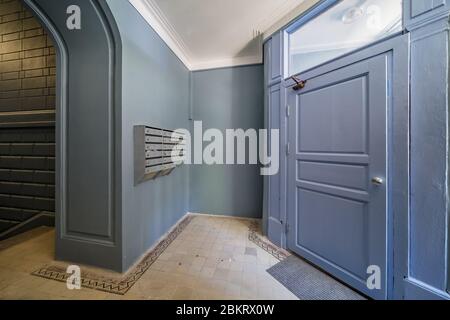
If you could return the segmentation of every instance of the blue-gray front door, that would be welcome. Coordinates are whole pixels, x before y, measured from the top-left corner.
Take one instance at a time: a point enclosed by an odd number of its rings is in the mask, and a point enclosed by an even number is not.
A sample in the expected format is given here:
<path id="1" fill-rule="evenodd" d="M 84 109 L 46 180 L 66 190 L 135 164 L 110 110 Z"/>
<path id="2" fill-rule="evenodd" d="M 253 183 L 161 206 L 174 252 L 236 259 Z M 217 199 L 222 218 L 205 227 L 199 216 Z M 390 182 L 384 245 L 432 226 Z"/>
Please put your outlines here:
<path id="1" fill-rule="evenodd" d="M 297 91 L 289 89 L 288 104 L 290 108 L 289 133 L 290 149 L 288 175 L 288 220 L 289 224 L 288 241 L 289 249 L 312 262 L 356 289 L 376 299 L 385 299 L 387 292 L 387 180 L 387 114 L 389 102 L 388 82 L 390 77 L 389 52 L 364 60 L 360 60 L 321 74 L 308 72 L 315 75 L 306 82 L 305 88 Z M 379 268 L 381 289 L 369 290 L 367 283 L 369 266 L 371 272 Z"/>

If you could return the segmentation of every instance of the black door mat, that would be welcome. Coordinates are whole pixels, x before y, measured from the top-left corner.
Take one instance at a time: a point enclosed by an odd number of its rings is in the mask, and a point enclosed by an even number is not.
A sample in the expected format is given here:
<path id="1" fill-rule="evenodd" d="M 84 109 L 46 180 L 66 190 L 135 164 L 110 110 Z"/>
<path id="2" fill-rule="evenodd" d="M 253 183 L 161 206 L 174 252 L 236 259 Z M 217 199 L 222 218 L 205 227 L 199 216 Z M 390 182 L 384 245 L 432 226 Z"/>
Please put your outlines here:
<path id="1" fill-rule="evenodd" d="M 266 271 L 301 300 L 367 300 L 364 297 L 301 259 L 293 255 L 291 255 Z"/>

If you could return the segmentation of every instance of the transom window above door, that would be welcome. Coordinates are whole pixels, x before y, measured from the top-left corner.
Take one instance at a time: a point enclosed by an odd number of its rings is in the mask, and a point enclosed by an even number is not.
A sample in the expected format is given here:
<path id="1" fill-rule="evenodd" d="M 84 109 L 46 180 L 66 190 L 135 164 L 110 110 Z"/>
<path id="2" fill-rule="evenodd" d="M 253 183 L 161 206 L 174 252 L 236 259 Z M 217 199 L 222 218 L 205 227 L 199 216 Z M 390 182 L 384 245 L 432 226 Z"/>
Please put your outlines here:
<path id="1" fill-rule="evenodd" d="M 389 36 L 402 30 L 402 0 L 343 0 L 336 3 L 306 23 L 301 19 L 295 23 L 287 30 L 288 44 L 288 74 L 293 75 L 305 71 L 332 59 Z M 328 4 L 326 0 L 322 6 Z"/>

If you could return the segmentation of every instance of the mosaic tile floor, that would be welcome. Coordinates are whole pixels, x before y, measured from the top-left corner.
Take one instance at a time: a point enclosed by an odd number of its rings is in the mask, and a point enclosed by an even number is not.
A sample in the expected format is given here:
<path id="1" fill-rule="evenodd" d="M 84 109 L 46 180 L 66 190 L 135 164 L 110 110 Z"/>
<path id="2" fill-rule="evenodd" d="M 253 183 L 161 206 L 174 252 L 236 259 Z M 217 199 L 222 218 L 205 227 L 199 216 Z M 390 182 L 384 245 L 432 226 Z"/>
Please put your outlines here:
<path id="1" fill-rule="evenodd" d="M 53 263 L 54 247 L 54 229 L 42 228 L 31 237 L 24 237 L 22 241 L 0 249 L 0 299 L 140 299 L 223 299 L 227 300 L 242 299 L 296 299 L 296 297 L 268 274 L 266 270 L 280 261 L 249 239 L 249 229 L 252 225 L 251 221 L 238 219 L 203 216 L 195 216 L 179 235 L 171 243 L 125 295 L 119 295 L 86 288 L 79 290 L 68 290 L 65 283 L 33 276 L 31 273 L 47 264 Z M 107 276 L 111 272 L 103 272 Z M 101 270 L 94 271 L 101 274 Z"/>

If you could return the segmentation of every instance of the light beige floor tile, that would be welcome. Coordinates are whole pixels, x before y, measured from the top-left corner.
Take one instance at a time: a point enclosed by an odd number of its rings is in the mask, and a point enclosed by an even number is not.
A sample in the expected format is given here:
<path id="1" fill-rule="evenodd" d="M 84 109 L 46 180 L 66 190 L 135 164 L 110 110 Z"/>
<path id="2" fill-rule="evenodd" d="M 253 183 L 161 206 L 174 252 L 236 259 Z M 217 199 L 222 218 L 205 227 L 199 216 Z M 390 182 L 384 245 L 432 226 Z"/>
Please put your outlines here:
<path id="1" fill-rule="evenodd" d="M 189 287 L 180 286 L 176 288 L 176 289 L 172 296 L 172 299 L 175 300 L 189 300 L 194 299 L 194 291 L 193 289 Z"/>
<path id="2" fill-rule="evenodd" d="M 122 296 L 89 289 L 75 290 L 68 290 L 65 283 L 34 277 L 29 273 L 54 260 L 54 233 L 52 229 L 44 230 L 30 238 L 8 245 L 0 243 L 0 280 L 0 299 L 75 299 L 102 300 L 175 299 L 225 300 L 246 299 L 296 299 L 296 297 L 270 276 L 266 270 L 278 262 L 275 258 L 257 246 L 248 239 L 249 220 L 206 217 L 195 217 L 185 229 L 160 256 L 126 295 Z"/>

